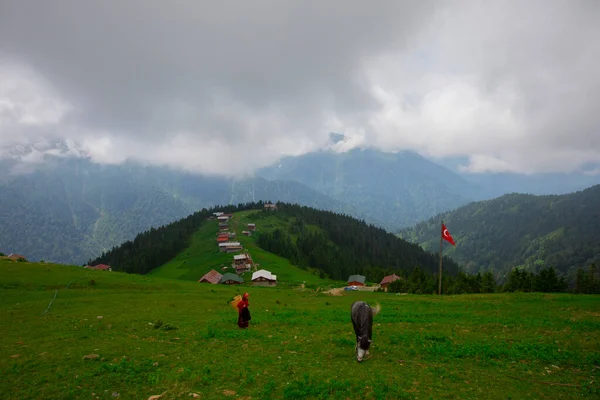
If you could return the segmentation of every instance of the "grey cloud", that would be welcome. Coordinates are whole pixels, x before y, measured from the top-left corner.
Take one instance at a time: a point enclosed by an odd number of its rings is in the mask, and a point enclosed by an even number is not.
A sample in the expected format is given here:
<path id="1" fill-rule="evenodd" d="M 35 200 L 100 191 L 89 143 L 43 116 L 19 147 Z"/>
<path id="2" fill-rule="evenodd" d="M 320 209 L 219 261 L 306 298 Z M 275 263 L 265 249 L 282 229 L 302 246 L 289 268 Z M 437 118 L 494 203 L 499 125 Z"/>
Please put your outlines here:
<path id="1" fill-rule="evenodd" d="M 253 154 L 230 168 L 231 173 L 244 172 L 273 161 L 282 154 L 294 154 L 324 146 L 331 130 L 347 132 L 348 138 L 343 147 L 373 145 L 387 150 L 409 148 L 434 156 L 470 156 L 470 171 L 513 169 L 521 172 L 576 169 L 589 162 L 600 162 L 600 114 L 595 111 L 600 101 L 600 75 L 596 64 L 600 56 L 599 3 L 591 1 L 489 1 L 481 2 L 403 1 L 223 1 L 219 2 L 142 0 L 78 1 L 0 1 L 0 75 L 3 62 L 30 67 L 40 76 L 34 83 L 47 102 L 24 101 L 0 87 L 0 147 L 14 142 L 67 139 L 72 147 L 92 155 L 97 161 L 116 162 L 132 159 L 205 172 L 220 172 L 216 164 L 225 151 Z M 46 117 L 46 124 L 32 126 L 19 122 L 14 110 L 17 103 Z M 36 92 L 21 75 L 18 93 Z M 65 104 L 51 113 L 41 111 L 38 104 Z"/>

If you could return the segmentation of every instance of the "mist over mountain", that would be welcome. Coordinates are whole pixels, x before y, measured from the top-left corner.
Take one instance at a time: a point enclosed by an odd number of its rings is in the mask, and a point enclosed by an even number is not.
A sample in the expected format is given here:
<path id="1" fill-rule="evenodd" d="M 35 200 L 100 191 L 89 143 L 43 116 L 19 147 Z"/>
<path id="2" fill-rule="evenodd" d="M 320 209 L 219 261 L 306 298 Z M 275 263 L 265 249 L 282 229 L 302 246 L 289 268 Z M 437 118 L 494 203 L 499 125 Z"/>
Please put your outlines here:
<path id="1" fill-rule="evenodd" d="M 30 259 L 80 264 L 152 227 L 161 226 L 215 204 L 234 204 L 261 200 L 286 201 L 308 205 L 322 209 L 361 215 L 351 207 L 295 182 L 270 182 L 260 178 L 238 180 L 189 174 L 167 168 L 143 166 L 131 163 L 120 165 L 98 165 L 83 159 L 47 158 L 46 162 L 34 167 L 6 161 L 1 165 L 0 196 L 0 251 L 24 254 Z"/>
<path id="2" fill-rule="evenodd" d="M 469 203 L 520 189 L 526 193 L 555 189 L 557 194 L 571 186 L 579 187 L 596 176 L 587 176 L 569 180 L 553 179 L 549 176 L 513 176 L 509 174 L 471 174 L 467 177 L 412 152 L 387 153 L 371 149 L 336 150 L 332 148 L 299 156 L 283 158 L 271 166 L 260 169 L 252 178 L 247 174 L 237 178 L 195 174 L 172 168 L 128 162 L 114 165 L 93 163 L 82 154 L 74 156 L 68 146 L 56 143 L 45 146 L 45 155 L 32 146 L 12 149 L 11 158 L 0 158 L 0 251 L 22 253 L 31 258 L 79 264 L 151 227 L 156 227 L 186 216 L 201 209 L 219 204 L 235 204 L 265 200 L 289 202 L 349 215 L 394 232 Z M 345 135 L 337 134 L 330 138 L 333 147 L 345 145 Z"/>

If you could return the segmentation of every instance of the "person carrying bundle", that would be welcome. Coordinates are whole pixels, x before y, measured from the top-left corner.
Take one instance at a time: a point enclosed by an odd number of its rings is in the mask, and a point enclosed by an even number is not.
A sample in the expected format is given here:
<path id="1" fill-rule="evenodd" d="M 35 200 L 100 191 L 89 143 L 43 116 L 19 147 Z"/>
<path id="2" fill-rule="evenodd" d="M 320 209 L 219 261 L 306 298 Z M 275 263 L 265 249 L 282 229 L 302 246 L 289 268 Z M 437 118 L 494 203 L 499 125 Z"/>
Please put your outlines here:
<path id="1" fill-rule="evenodd" d="M 239 295 L 235 297 L 231 304 L 238 309 L 238 321 L 237 323 L 240 328 L 247 328 L 251 319 L 251 318 L 248 306 L 249 306 L 248 297 L 249 299 L 249 294 L 244 292 L 244 295 L 240 297 Z"/>

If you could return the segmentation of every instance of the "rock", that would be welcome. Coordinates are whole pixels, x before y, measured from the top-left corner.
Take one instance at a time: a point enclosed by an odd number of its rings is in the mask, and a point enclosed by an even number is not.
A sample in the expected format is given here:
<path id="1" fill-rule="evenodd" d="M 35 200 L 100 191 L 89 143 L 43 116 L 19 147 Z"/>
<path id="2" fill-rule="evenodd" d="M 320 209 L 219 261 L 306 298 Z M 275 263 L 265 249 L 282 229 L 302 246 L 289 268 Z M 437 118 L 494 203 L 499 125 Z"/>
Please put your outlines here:
<path id="1" fill-rule="evenodd" d="M 194 398 L 198 398 L 201 397 L 199 394 L 195 393 L 190 393 L 189 396 Z"/>
<path id="2" fill-rule="evenodd" d="M 236 392 L 231 390 L 224 390 L 223 393 L 225 396 L 235 396 L 236 394 Z"/>
<path id="3" fill-rule="evenodd" d="M 17 358 L 21 355 L 18 354 L 14 354 L 16 355 L 12 355 L 11 358 Z"/>
<path id="4" fill-rule="evenodd" d="M 83 359 L 96 359 L 100 357 L 98 354 L 90 354 L 83 356 Z"/>

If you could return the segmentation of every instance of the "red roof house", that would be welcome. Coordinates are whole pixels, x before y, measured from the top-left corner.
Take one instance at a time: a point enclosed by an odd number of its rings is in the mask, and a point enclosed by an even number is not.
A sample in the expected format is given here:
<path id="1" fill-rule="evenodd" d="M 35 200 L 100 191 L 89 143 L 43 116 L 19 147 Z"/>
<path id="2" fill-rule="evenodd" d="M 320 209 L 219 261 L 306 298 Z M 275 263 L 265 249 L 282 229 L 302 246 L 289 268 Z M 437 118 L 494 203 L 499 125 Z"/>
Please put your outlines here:
<path id="1" fill-rule="evenodd" d="M 394 274 L 384 277 L 383 279 L 380 283 L 380 285 L 386 292 L 390 283 L 391 283 L 402 278 Z"/>
<path id="2" fill-rule="evenodd" d="M 99 265 L 91 266 L 87 266 L 86 268 L 97 270 L 103 270 L 112 271 L 112 269 L 109 265 L 103 264 L 97 264 Z"/>
<path id="3" fill-rule="evenodd" d="M 215 270 L 211 270 L 211 271 L 204 275 L 198 282 L 202 283 L 206 283 L 217 284 L 219 283 L 222 277 L 222 275 L 216 271 Z"/>
<path id="4" fill-rule="evenodd" d="M 17 261 L 20 259 L 22 259 L 26 260 L 25 256 L 24 256 L 20 254 L 12 253 L 8 255 L 7 258 L 12 260 Z"/>

